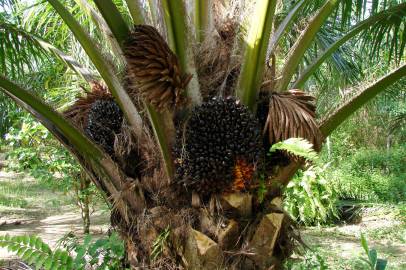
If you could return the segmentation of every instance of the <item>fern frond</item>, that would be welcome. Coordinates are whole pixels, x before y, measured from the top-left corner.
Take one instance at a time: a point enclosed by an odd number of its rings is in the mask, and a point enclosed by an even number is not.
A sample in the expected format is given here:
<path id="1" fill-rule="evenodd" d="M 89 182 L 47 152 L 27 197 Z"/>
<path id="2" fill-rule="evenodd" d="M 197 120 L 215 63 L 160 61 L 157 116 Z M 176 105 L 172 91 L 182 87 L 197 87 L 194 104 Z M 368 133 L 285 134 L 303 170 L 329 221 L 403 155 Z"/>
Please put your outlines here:
<path id="1" fill-rule="evenodd" d="M 288 152 L 292 154 L 306 159 L 310 161 L 315 162 L 318 160 L 318 156 L 317 152 L 313 149 L 313 145 L 306 140 L 307 139 L 299 138 L 289 138 L 289 139 L 273 144 L 270 150 L 270 154 L 276 151 L 277 150 L 283 150 Z"/>
<path id="2" fill-rule="evenodd" d="M 28 264 L 34 264 L 37 269 L 43 269 L 47 270 L 56 269 L 60 269 L 73 270 L 73 260 L 71 256 L 64 250 L 58 249 L 53 252 L 49 246 L 45 243 L 44 243 L 40 237 L 34 235 L 14 236 L 4 235 L 6 236 L 0 236 L 0 247 L 7 248 L 10 252 L 14 252 L 21 259 Z"/>

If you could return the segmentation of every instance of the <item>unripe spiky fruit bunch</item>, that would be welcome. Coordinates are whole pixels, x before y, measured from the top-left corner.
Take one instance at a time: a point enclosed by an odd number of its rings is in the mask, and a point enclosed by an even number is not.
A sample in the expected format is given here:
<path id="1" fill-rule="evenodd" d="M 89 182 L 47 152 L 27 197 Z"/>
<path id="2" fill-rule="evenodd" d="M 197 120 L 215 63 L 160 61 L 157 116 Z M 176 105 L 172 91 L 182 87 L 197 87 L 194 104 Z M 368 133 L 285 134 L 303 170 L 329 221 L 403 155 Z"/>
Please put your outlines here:
<path id="1" fill-rule="evenodd" d="M 235 179 L 236 177 L 241 178 L 241 174 L 236 172 L 235 167 L 244 164 L 244 167 L 254 168 L 260 159 L 262 152 L 262 140 L 258 122 L 254 116 L 249 112 L 248 108 L 232 98 L 222 99 L 217 99 L 213 99 L 195 108 L 185 125 L 184 130 L 180 130 L 177 135 L 177 142 L 175 147 L 175 151 L 177 170 L 177 179 L 189 189 L 194 190 L 203 195 L 208 195 L 214 193 L 221 193 L 226 190 L 236 190 L 231 186 L 235 183 L 239 183 L 241 188 L 241 180 L 245 181 L 243 187 L 244 189 L 247 179 Z M 250 174 L 252 178 L 253 173 L 248 174 L 244 172 L 244 177 Z M 240 190 L 239 186 L 236 189 Z"/>
<path id="2" fill-rule="evenodd" d="M 152 104 L 159 110 L 170 109 L 184 101 L 186 96 L 184 91 L 191 78 L 191 75 L 183 73 L 176 55 L 172 52 L 166 42 L 154 27 L 146 25 L 137 25 L 126 42 L 124 52 L 128 65 L 127 72 L 129 84 L 128 92 L 133 99 L 141 95 L 147 102 Z"/>
<path id="3" fill-rule="evenodd" d="M 110 155 L 114 155 L 114 143 L 115 135 L 120 132 L 121 127 L 123 119 L 123 114 L 120 108 L 117 104 L 113 99 L 106 99 L 102 100 L 96 100 L 92 105 L 89 111 L 87 125 L 85 130 L 87 135 L 95 142 L 99 145 Z"/>

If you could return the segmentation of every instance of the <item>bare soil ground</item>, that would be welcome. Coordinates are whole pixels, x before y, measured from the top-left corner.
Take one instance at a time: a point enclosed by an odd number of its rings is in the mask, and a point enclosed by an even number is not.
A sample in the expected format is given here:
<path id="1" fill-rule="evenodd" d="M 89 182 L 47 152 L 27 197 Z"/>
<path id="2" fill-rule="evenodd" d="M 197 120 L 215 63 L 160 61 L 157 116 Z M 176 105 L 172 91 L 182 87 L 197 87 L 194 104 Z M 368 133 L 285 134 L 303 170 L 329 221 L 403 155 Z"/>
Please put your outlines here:
<path id="1" fill-rule="evenodd" d="M 388 259 L 388 269 L 406 269 L 406 225 L 396 207 L 391 207 L 386 205 L 376 206 L 376 205 L 364 209 L 361 222 L 357 224 L 320 228 L 316 227 L 312 228 L 306 228 L 303 232 L 303 237 L 306 243 L 315 251 L 322 255 L 326 260 L 329 269 L 364 269 L 359 264 L 359 258 L 366 258 L 365 252 L 360 244 L 361 233 L 364 233 L 368 241 L 369 249 L 377 249 L 378 258 Z"/>
<path id="2" fill-rule="evenodd" d="M 81 216 L 70 195 L 60 192 L 39 184 L 36 180 L 29 176 L 22 174 L 11 172 L 0 171 L 0 235 L 15 235 L 34 234 L 39 236 L 52 247 L 56 246 L 58 240 L 68 233 L 72 232 L 80 236 L 83 230 Z M 106 234 L 108 227 L 108 212 L 100 210 L 92 213 L 91 220 L 91 233 L 95 235 L 101 235 Z M 9 253 L 6 249 L 0 248 L 0 261 L 6 261 L 16 258 L 13 254 Z"/>

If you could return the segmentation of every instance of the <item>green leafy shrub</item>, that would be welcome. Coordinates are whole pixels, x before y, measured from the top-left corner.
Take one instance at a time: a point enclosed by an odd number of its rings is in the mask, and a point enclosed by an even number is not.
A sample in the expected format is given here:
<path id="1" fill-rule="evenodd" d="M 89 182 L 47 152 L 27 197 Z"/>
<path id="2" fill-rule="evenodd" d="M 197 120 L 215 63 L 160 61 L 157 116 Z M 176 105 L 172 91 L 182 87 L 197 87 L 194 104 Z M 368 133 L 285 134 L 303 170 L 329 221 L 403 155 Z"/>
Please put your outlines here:
<path id="1" fill-rule="evenodd" d="M 279 150 L 286 151 L 299 157 L 305 158 L 309 163 L 306 170 L 299 170 L 287 186 L 284 192 L 285 197 L 284 204 L 285 209 L 289 212 L 291 216 L 301 223 L 306 225 L 323 224 L 333 221 L 337 216 L 337 209 L 336 204 L 337 198 L 336 193 L 324 176 L 324 173 L 329 164 L 322 165 L 318 155 L 313 149 L 312 145 L 304 139 L 298 138 L 292 138 L 275 144 L 270 148 L 270 153 Z"/>
<path id="2" fill-rule="evenodd" d="M 125 249 L 123 241 L 119 237 L 117 233 L 113 233 L 111 236 L 93 241 L 91 234 L 86 236 L 82 244 L 79 243 L 78 238 L 71 234 L 65 240 L 66 250 L 59 248 L 53 251 L 47 244 L 42 241 L 40 237 L 27 235 L 23 236 L 0 236 L 0 247 L 5 247 L 10 251 L 16 253 L 19 258 L 30 265 L 34 265 L 36 269 L 53 270 L 115 270 L 124 270 L 123 261 L 125 254 Z"/>
<path id="3" fill-rule="evenodd" d="M 285 269 L 292 270 L 310 270 L 308 269 L 316 270 L 314 269 L 321 270 L 327 270 L 328 268 L 324 258 L 319 254 L 317 252 L 313 252 L 309 250 L 305 253 L 304 257 L 301 261 L 289 260 L 285 263 Z"/>
<path id="4" fill-rule="evenodd" d="M 311 166 L 305 171 L 299 171 L 290 182 L 287 186 L 284 193 L 286 197 L 284 201 L 284 207 L 297 221 L 305 225 L 310 225 L 331 223 L 333 221 L 337 218 L 337 206 L 336 208 L 337 197 L 336 192 L 325 178 L 324 173 L 327 165 L 323 167 Z"/>
<path id="5" fill-rule="evenodd" d="M 398 202 L 406 200 L 406 168 L 404 165 L 406 162 L 406 149 L 405 145 L 400 145 L 392 148 L 390 152 L 377 150 L 363 149 L 358 150 L 353 156 L 340 163 L 339 167 L 330 169 L 327 172 L 329 180 L 335 187 L 341 199 L 383 202 Z"/>
<path id="6" fill-rule="evenodd" d="M 377 251 L 374 249 L 369 249 L 367 240 L 363 234 L 361 234 L 361 244 L 365 252 L 367 259 L 363 258 L 362 259 L 370 268 L 372 270 L 385 270 L 387 266 L 387 260 L 378 258 Z"/>
<path id="7" fill-rule="evenodd" d="M 55 140 L 47 129 L 42 125 L 34 120 L 32 117 L 26 116 L 19 122 L 9 129 L 9 133 L 5 137 L 5 142 L 13 149 L 7 153 L 8 165 L 8 170 L 19 171 L 23 171 L 28 170 L 33 177 L 52 186 L 69 190 L 72 178 L 80 172 L 80 168 L 70 154 Z"/>
<path id="8" fill-rule="evenodd" d="M 86 269 L 111 270 L 120 270 L 125 269 L 123 265 L 123 259 L 125 255 L 125 249 L 123 241 L 119 238 L 118 234 L 114 232 L 107 238 L 103 238 L 93 241 L 92 236 L 88 234 L 85 238 L 82 244 L 76 244 L 74 250 L 76 254 L 76 258 L 74 259 L 74 263 L 77 269 Z"/>

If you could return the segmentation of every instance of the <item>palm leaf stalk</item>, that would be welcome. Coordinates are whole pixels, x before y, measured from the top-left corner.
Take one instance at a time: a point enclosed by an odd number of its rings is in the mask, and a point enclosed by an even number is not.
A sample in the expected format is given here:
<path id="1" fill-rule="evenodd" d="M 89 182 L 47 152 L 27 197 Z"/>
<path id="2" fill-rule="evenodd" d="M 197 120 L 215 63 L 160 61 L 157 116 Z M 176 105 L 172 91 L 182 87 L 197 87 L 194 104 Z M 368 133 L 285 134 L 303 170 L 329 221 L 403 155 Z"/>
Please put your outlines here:
<path id="1" fill-rule="evenodd" d="M 327 136 L 333 132 L 339 125 L 353 113 L 377 95 L 382 92 L 386 89 L 391 85 L 400 79 L 406 77 L 406 65 L 405 63 L 388 74 L 382 77 L 375 82 L 363 89 L 356 95 L 346 102 L 344 103 L 329 116 L 327 117 L 321 122 L 320 129 L 324 136 Z"/>
<path id="2" fill-rule="evenodd" d="M 193 58 L 187 46 L 188 36 L 188 30 L 185 19 L 186 19 L 184 3 L 180 0 L 163 0 L 161 3 L 161 7 L 163 11 L 163 15 L 167 32 L 168 42 L 171 49 L 177 55 L 181 67 L 183 71 L 193 75 L 187 90 L 190 99 L 193 104 L 200 104 L 202 99 L 197 81 L 196 71 L 193 67 Z"/>
<path id="3" fill-rule="evenodd" d="M 259 1 L 255 4 L 255 6 L 253 17 L 257 19 L 251 21 L 251 25 L 249 27 L 248 35 L 245 41 L 246 44 L 244 60 L 237 88 L 237 95 L 245 105 L 249 107 L 253 112 L 255 109 L 255 104 L 262 81 L 265 60 L 270 34 L 272 29 L 274 13 L 275 13 L 276 1 L 271 0 Z"/>
<path id="4" fill-rule="evenodd" d="M 125 41 L 128 37 L 130 31 L 128 26 L 124 19 L 120 13 L 116 5 L 110 0 L 94 0 L 95 3 L 102 16 L 106 21 L 106 22 L 118 43 L 122 46 Z"/>
<path id="5" fill-rule="evenodd" d="M 142 3 L 138 0 L 126 0 L 126 3 L 132 18 L 134 24 L 136 25 L 145 23 L 145 19 L 144 10 L 140 7 L 142 7 Z"/>
<path id="6" fill-rule="evenodd" d="M 194 18 L 196 37 L 198 41 L 199 42 L 203 42 L 205 38 L 206 33 L 208 30 L 210 17 L 210 13 L 212 2 L 212 0 L 197 0 L 195 1 L 195 5 L 194 12 L 195 10 Z"/>
<path id="7" fill-rule="evenodd" d="M 94 46 L 95 42 L 90 37 L 79 24 L 58 0 L 47 0 L 59 14 L 71 30 L 84 49 L 106 83 L 112 93 L 123 110 L 126 117 L 129 122 L 133 127 L 135 132 L 139 136 L 141 135 L 143 126 L 141 117 L 131 100 L 113 71 L 111 66 L 106 61 L 98 49 Z"/>
<path id="8" fill-rule="evenodd" d="M 109 202 L 108 197 L 113 196 L 114 200 L 111 202 L 114 204 L 124 199 L 126 203 L 139 211 L 142 209 L 143 199 L 134 201 L 134 198 L 124 197 L 119 195 L 124 188 L 125 179 L 124 174 L 112 160 L 82 133 L 74 127 L 61 115 L 45 104 L 27 90 L 24 89 L 0 75 L 0 87 L 6 94 L 38 119 L 57 137 L 78 160 L 87 171 L 96 185 L 100 188 L 102 192 L 106 192 L 105 199 Z M 122 208 L 118 208 L 123 216 L 127 216 L 129 214 Z"/>

